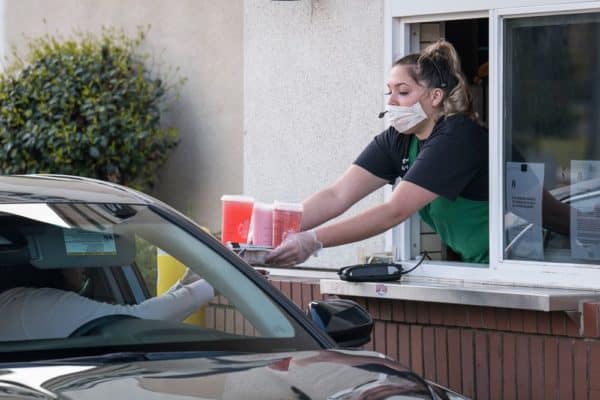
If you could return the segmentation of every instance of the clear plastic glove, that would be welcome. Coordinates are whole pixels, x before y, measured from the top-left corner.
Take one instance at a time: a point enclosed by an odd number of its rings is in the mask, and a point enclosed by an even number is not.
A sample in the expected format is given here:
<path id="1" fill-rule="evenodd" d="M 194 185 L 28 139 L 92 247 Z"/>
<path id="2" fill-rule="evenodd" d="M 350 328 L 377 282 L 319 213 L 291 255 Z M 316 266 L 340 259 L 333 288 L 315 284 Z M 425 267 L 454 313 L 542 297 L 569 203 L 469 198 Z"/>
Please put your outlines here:
<path id="1" fill-rule="evenodd" d="M 283 242 L 275 249 L 268 254 L 265 260 L 266 264 L 280 265 L 284 266 L 300 264 L 308 259 L 312 255 L 314 255 L 324 247 L 318 239 L 314 230 L 295 233 L 290 233 L 286 235 Z"/>

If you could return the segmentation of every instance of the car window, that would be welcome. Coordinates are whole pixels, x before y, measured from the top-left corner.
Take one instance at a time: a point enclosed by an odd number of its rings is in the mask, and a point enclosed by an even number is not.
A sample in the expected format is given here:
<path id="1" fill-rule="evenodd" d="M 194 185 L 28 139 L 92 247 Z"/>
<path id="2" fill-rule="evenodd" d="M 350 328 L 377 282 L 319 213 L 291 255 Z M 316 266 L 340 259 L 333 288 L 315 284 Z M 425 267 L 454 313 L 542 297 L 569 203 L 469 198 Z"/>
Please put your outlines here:
<path id="1" fill-rule="evenodd" d="M 49 204 L 47 209 L 56 215 L 27 218 L 26 208 L 20 207 L 18 213 L 0 212 L 0 311 L 4 319 L 0 329 L 0 354 L 18 350 L 78 349 L 123 346 L 129 350 L 137 346 L 154 346 L 162 352 L 171 347 L 179 349 L 204 349 L 230 351 L 275 351 L 283 349 L 312 349 L 320 347 L 312 336 L 279 302 L 276 292 L 269 288 L 269 283 L 200 230 L 195 231 L 188 226 L 184 229 L 145 206 L 112 204 Z"/>

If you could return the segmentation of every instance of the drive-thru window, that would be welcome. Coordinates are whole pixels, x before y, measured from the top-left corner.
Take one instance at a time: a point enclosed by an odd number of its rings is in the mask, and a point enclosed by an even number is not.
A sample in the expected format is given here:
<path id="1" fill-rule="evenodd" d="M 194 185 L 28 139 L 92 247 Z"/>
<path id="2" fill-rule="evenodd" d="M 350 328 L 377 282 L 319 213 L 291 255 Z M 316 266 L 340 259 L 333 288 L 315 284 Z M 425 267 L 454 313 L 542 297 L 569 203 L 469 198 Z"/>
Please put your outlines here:
<path id="1" fill-rule="evenodd" d="M 451 42 L 457 50 L 476 101 L 477 112 L 489 131 L 490 264 L 467 264 L 449 260 L 440 240 L 415 217 L 394 229 L 386 238 L 386 247 L 403 265 L 413 265 L 425 249 L 434 257 L 396 283 L 341 281 L 333 274 L 321 271 L 287 272 L 295 278 L 273 276 L 275 284 L 299 304 L 308 297 L 336 295 L 353 298 L 364 304 L 377 320 L 371 347 L 400 360 L 426 376 L 476 398 L 584 398 L 595 398 L 600 392 L 598 360 L 600 356 L 600 151 L 600 53 L 600 2 L 536 1 L 500 0 L 485 2 L 466 0 L 452 2 L 385 0 L 384 4 L 383 33 L 384 65 L 387 69 L 396 58 L 419 50 L 442 37 Z M 318 10 L 313 5 L 311 18 L 318 18 Z"/>

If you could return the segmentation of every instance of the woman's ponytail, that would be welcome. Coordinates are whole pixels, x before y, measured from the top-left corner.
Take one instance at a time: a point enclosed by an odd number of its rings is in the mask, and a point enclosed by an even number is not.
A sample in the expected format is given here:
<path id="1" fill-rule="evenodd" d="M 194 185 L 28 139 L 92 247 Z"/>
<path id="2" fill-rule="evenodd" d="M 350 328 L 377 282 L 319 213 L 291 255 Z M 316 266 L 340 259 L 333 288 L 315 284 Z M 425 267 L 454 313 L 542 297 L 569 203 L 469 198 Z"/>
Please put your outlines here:
<path id="1" fill-rule="evenodd" d="M 462 70 L 459 56 L 452 44 L 444 40 L 440 40 L 425 48 L 421 53 L 417 66 L 418 80 L 423 83 L 429 88 L 439 88 L 443 90 L 445 95 L 443 102 L 443 114 L 448 116 L 461 113 L 465 114 L 474 119 L 478 118 L 473 109 L 473 98 Z"/>

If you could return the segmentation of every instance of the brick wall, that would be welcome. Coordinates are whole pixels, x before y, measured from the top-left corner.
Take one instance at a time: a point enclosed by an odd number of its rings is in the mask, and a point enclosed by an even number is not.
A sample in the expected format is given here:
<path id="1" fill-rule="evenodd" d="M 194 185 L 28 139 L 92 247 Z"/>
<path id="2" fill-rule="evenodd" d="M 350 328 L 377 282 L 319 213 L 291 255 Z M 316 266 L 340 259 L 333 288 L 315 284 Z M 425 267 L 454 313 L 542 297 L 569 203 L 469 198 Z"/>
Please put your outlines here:
<path id="1" fill-rule="evenodd" d="M 406 365 L 426 378 L 477 399 L 600 399 L 600 347 L 598 323 L 599 303 L 584 304 L 582 335 L 577 324 L 563 312 L 544 312 L 420 302 L 351 297 L 370 312 L 375 321 L 372 339 L 366 348 L 384 353 Z M 277 280 L 271 282 L 304 310 L 311 299 L 323 299 L 318 283 Z"/>

